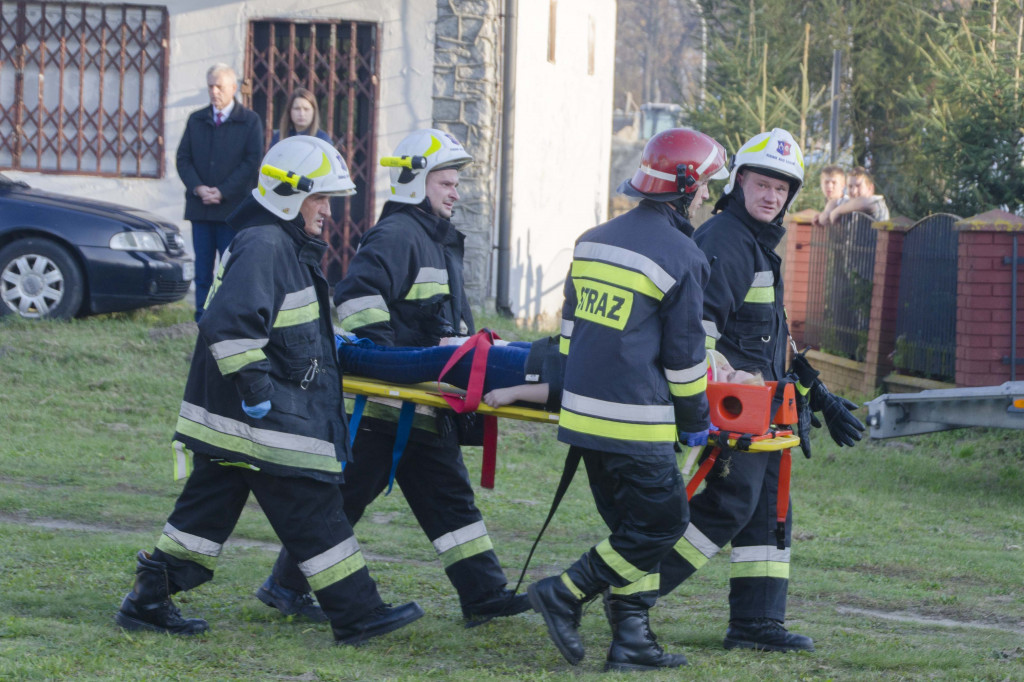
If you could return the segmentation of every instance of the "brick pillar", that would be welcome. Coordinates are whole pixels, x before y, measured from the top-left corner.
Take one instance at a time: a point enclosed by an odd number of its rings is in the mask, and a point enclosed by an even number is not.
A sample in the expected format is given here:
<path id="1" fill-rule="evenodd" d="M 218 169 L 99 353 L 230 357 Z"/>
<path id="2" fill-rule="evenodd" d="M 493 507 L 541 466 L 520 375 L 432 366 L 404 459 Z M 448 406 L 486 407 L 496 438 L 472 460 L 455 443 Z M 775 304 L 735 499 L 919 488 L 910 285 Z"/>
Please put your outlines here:
<path id="1" fill-rule="evenodd" d="M 893 370 L 891 356 L 895 348 L 899 288 L 903 249 L 906 233 L 914 225 L 908 218 L 899 217 L 890 221 L 875 222 L 871 225 L 877 232 L 871 304 L 863 380 L 861 392 L 872 396 L 881 380 Z"/>
<path id="2" fill-rule="evenodd" d="M 786 232 L 785 252 L 783 256 L 784 280 L 784 301 L 791 335 L 801 349 L 804 345 L 804 327 L 807 316 L 807 308 L 812 220 L 817 211 L 806 209 L 797 213 L 789 215 L 785 218 Z"/>
<path id="3" fill-rule="evenodd" d="M 956 349 L 956 384 L 960 386 L 981 386 L 998 385 L 1011 379 L 1009 360 L 1012 335 L 1012 288 L 1013 268 L 1017 268 L 1018 284 L 1016 358 L 1024 357 L 1024 313 L 1020 285 L 1024 275 L 1024 269 L 1004 262 L 1012 257 L 1014 238 L 1018 243 L 1018 257 L 1024 256 L 1024 218 L 999 210 L 993 210 L 956 223 L 959 232 L 958 255 Z M 1017 380 L 1024 378 L 1024 365 L 1017 365 Z"/>

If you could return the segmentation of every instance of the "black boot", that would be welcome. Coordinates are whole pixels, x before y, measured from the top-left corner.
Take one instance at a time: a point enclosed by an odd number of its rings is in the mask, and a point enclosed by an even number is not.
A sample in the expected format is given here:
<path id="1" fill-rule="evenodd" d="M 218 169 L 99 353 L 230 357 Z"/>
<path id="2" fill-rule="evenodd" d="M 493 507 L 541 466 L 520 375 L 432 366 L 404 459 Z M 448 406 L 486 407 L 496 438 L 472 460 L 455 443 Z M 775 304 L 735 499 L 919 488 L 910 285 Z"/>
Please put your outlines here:
<path id="1" fill-rule="evenodd" d="M 391 632 L 411 623 L 424 615 L 422 608 L 414 601 L 394 608 L 389 604 L 383 604 L 370 612 L 359 621 L 340 627 L 332 627 L 335 638 L 337 644 L 358 645 L 371 638 Z"/>
<path id="2" fill-rule="evenodd" d="M 781 621 L 767 618 L 735 620 L 730 622 L 724 641 L 724 649 L 740 648 L 767 651 L 814 651 L 813 642 L 810 637 L 788 632 Z"/>
<path id="3" fill-rule="evenodd" d="M 169 583 L 165 564 L 152 559 L 148 553 L 140 551 L 137 556 L 136 579 L 132 591 L 125 596 L 115 618 L 118 625 L 127 630 L 149 630 L 179 635 L 193 635 L 205 632 L 208 628 L 208 623 L 201 619 L 183 619 L 179 610 L 170 597 Z"/>
<path id="4" fill-rule="evenodd" d="M 670 654 L 665 652 L 656 641 L 656 637 L 650 629 L 647 607 L 624 599 L 606 596 L 605 601 L 605 608 L 612 630 L 613 637 L 604 670 L 609 671 L 640 671 L 682 667 L 688 664 L 686 657 L 681 654 Z"/>
<path id="5" fill-rule="evenodd" d="M 312 622 L 326 622 L 328 618 L 321 608 L 315 601 L 310 593 L 295 591 L 284 587 L 277 583 L 272 574 L 257 591 L 255 596 L 266 605 L 275 608 L 285 616 L 296 616 Z"/>
<path id="6" fill-rule="evenodd" d="M 514 594 L 512 590 L 504 588 L 488 598 L 470 607 L 463 608 L 463 614 L 465 621 L 465 627 L 469 628 L 478 626 L 498 617 L 505 617 L 520 614 L 531 608 L 528 596 L 524 594 Z"/>
<path id="7" fill-rule="evenodd" d="M 543 616 L 551 639 L 568 662 L 574 666 L 584 658 L 584 649 L 578 630 L 581 620 L 582 604 L 563 582 L 561 575 L 555 575 L 532 584 L 528 587 L 528 598 L 535 611 Z"/>

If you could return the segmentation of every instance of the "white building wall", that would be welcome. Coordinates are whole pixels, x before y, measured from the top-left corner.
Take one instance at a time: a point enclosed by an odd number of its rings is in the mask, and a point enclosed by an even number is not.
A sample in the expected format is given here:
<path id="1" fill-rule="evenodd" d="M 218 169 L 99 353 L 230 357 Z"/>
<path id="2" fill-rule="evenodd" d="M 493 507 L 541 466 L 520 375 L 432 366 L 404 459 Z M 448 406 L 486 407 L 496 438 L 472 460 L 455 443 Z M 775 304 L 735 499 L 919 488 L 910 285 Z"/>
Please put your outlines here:
<path id="1" fill-rule="evenodd" d="M 549 0 L 519 0 L 514 133 L 513 210 L 510 250 L 510 304 L 517 318 L 547 328 L 555 328 L 561 315 L 562 289 L 576 238 L 584 231 L 605 220 L 607 214 L 613 97 L 616 0 L 557 0 L 554 63 L 548 61 Z M 588 74 L 589 44 L 593 41 L 593 75 Z"/>
<path id="2" fill-rule="evenodd" d="M 209 66 L 219 61 L 233 66 L 242 78 L 247 36 L 250 20 L 337 20 L 374 22 L 382 26 L 379 35 L 381 60 L 377 147 L 380 154 L 387 154 L 410 131 L 431 125 L 434 36 L 436 4 L 419 0 L 253 0 L 246 2 L 199 0 L 132 0 L 133 4 L 167 6 L 170 20 L 170 64 L 166 92 L 164 177 L 157 179 L 113 178 L 14 171 L 4 171 L 11 178 L 24 180 L 34 187 L 67 194 L 107 200 L 147 210 L 179 224 L 186 233 L 186 241 L 190 244 L 190 224 L 184 220 L 184 189 L 175 171 L 175 155 L 189 113 L 208 104 L 205 75 Z M 386 198 L 389 185 L 386 169 L 378 167 L 375 183 L 376 216 Z"/>

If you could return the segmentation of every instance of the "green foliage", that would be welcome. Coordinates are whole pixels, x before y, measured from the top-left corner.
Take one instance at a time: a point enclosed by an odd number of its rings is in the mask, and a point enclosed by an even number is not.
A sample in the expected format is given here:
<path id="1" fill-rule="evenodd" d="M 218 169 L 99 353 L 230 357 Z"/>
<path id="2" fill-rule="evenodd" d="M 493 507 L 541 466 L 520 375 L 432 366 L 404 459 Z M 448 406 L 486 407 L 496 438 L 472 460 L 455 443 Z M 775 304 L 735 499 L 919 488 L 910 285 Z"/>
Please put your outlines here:
<path id="1" fill-rule="evenodd" d="M 174 598 L 186 616 L 207 617 L 212 630 L 198 639 L 121 632 L 112 616 L 131 583 L 134 552 L 152 546 L 182 485 L 171 480 L 169 442 L 192 347 L 186 305 L 131 315 L 55 323 L 0 319 L 0 680 L 608 680 L 600 671 L 610 634 L 598 601 L 584 612 L 582 630 L 588 657 L 575 669 L 565 663 L 547 638 L 542 618 L 531 613 L 465 630 L 455 596 L 434 553 L 398 490 L 372 504 L 355 530 L 384 597 L 391 601 L 418 600 L 427 615 L 408 627 L 355 648 L 334 647 L 328 627 L 284 620 L 251 596 L 273 564 L 277 540 L 256 504 L 249 505 L 220 559 L 215 580 Z M 814 655 L 769 655 L 721 649 L 728 614 L 728 549 L 652 610 L 652 626 L 667 649 L 688 654 L 687 680 L 1004 680 L 1024 678 L 1021 561 L 1024 544 L 1024 451 L 1019 432 L 978 429 L 837 448 L 823 430 L 814 433 L 814 459 L 793 458 L 794 540 L 788 626 L 816 639 Z M 502 420 L 495 490 L 478 489 L 477 500 L 510 580 L 515 581 L 550 503 L 566 451 L 551 426 Z M 582 468 L 533 558 L 525 583 L 559 571 L 607 533 L 595 511 Z M 464 457 L 472 480 L 480 480 L 480 449 L 467 447 Z M 679 680 L 679 672 L 646 674 L 645 680 Z M 520 335 L 488 318 L 505 339 Z"/>

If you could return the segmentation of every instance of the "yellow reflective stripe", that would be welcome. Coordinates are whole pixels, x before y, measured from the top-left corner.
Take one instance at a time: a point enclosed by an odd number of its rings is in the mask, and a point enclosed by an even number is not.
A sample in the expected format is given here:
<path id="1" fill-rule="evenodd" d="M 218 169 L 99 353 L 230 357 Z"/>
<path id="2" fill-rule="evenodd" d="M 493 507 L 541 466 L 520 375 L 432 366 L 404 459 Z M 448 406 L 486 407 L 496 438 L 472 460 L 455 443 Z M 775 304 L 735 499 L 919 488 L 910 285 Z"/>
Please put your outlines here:
<path id="1" fill-rule="evenodd" d="M 647 573 L 637 568 L 631 564 L 620 554 L 612 547 L 609 540 L 605 539 L 595 547 L 596 552 L 607 565 L 621 577 L 631 583 L 641 580 Z"/>
<path id="2" fill-rule="evenodd" d="M 703 554 L 692 544 L 684 537 L 677 542 L 674 547 L 674 551 L 683 559 L 689 563 L 696 570 L 700 570 L 710 559 Z"/>
<path id="3" fill-rule="evenodd" d="M 355 537 L 350 537 L 315 557 L 297 564 L 313 590 L 320 590 L 340 581 L 356 572 L 365 566 L 365 561 Z"/>
<path id="4" fill-rule="evenodd" d="M 775 300 L 775 292 L 774 287 L 751 287 L 744 298 L 744 302 L 749 303 L 773 303 Z"/>
<path id="5" fill-rule="evenodd" d="M 156 548 L 169 555 L 181 560 L 194 562 L 212 571 L 216 568 L 217 558 L 190 551 L 183 547 L 164 535 L 161 535 L 156 544 Z"/>
<path id="6" fill-rule="evenodd" d="M 375 308 L 369 308 L 346 317 L 340 321 L 341 327 L 347 331 L 349 331 L 372 324 L 382 322 L 390 322 L 390 312 L 387 310 L 383 310 Z"/>
<path id="7" fill-rule="evenodd" d="M 646 592 L 657 592 L 660 587 L 660 573 L 651 573 L 639 580 L 622 587 L 611 587 L 610 591 L 612 595 L 628 595 Z"/>
<path id="8" fill-rule="evenodd" d="M 231 435 L 216 430 L 210 427 L 179 416 L 175 428 L 177 432 L 222 449 L 247 455 L 255 459 L 284 466 L 298 467 L 330 473 L 340 473 L 341 467 L 336 457 L 261 444 L 238 435 Z"/>
<path id="9" fill-rule="evenodd" d="M 562 355 L 568 355 L 570 346 L 570 339 L 566 337 L 562 336 L 559 340 L 559 353 Z"/>
<path id="10" fill-rule="evenodd" d="M 463 543 L 443 552 L 439 556 L 445 569 L 460 561 L 493 549 L 493 544 L 487 535 L 468 542 Z"/>
<path id="11" fill-rule="evenodd" d="M 710 336 L 705 336 L 705 348 L 713 351 L 716 347 L 716 343 L 717 343 L 716 339 Z"/>
<path id="12" fill-rule="evenodd" d="M 766 136 L 764 140 L 757 144 L 745 150 L 742 150 L 737 154 L 742 153 L 752 153 L 762 151 L 766 148 L 768 143 L 770 139 L 770 136 Z"/>
<path id="13" fill-rule="evenodd" d="M 674 442 L 678 438 L 674 424 L 641 424 L 618 422 L 594 417 L 584 416 L 562 409 L 559 418 L 560 426 L 580 433 L 622 440 L 645 442 Z"/>
<path id="14" fill-rule="evenodd" d="M 157 548 L 164 552 L 182 560 L 195 562 L 211 570 L 215 567 L 217 558 L 223 549 L 222 544 L 194 535 L 179 530 L 167 522 L 164 527 L 162 533 L 157 543 Z"/>
<path id="15" fill-rule="evenodd" d="M 806 396 L 811 388 L 804 387 L 799 381 L 795 383 L 796 389 L 801 395 Z"/>
<path id="16" fill-rule="evenodd" d="M 602 281 L 640 293 L 659 301 L 663 298 L 664 294 L 648 277 L 641 273 L 600 262 L 574 260 L 571 267 L 571 274 L 574 279 L 581 278 Z"/>
<path id="17" fill-rule="evenodd" d="M 758 561 L 754 562 L 733 562 L 731 565 L 730 578 L 760 578 L 762 577 L 784 579 L 789 579 L 790 571 L 790 567 L 789 563 L 770 561 Z"/>
<path id="18" fill-rule="evenodd" d="M 252 363 L 260 362 L 267 359 L 265 354 L 262 349 L 255 349 L 217 360 L 217 366 L 222 375 L 229 375 Z"/>
<path id="19" fill-rule="evenodd" d="M 331 169 L 331 165 L 328 156 L 324 153 L 322 153 L 322 161 L 320 166 L 315 170 L 306 174 L 307 177 L 312 178 L 322 177 L 328 174 Z"/>
<path id="20" fill-rule="evenodd" d="M 293 326 L 307 322 L 314 321 L 319 318 L 319 303 L 315 301 L 298 308 L 287 310 L 280 310 L 273 324 L 273 328 L 279 328 Z"/>
<path id="21" fill-rule="evenodd" d="M 673 396 L 680 397 L 687 397 L 701 393 L 706 391 L 707 385 L 707 377 L 705 373 L 701 378 L 689 383 L 681 384 L 673 383 L 669 383 L 670 392 Z"/>
<path id="22" fill-rule="evenodd" d="M 405 300 L 421 300 L 428 299 L 434 296 L 450 294 L 450 289 L 448 283 L 427 282 L 413 284 L 408 292 L 403 298 Z"/>
<path id="23" fill-rule="evenodd" d="M 182 442 L 176 440 L 172 442 L 172 447 L 174 454 L 174 480 L 181 480 L 187 478 L 191 473 L 193 469 L 193 464 L 192 453 L 185 446 Z"/>
<path id="24" fill-rule="evenodd" d="M 567 573 L 562 573 L 560 577 L 562 582 L 578 600 L 582 601 L 586 596 L 586 594 L 572 582 Z"/>

